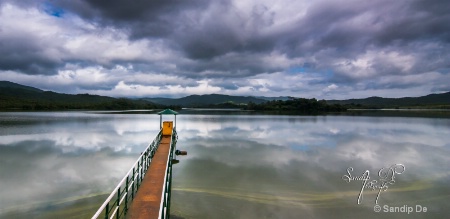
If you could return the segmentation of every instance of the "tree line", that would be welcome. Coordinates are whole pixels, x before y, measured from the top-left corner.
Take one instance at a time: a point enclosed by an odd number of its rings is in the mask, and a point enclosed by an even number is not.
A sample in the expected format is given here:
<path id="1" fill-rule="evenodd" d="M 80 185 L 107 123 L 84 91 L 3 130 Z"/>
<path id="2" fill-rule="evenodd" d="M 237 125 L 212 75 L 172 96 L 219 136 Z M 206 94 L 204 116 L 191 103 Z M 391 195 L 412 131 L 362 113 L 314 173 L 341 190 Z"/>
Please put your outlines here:
<path id="1" fill-rule="evenodd" d="M 0 109 L 5 110 L 72 110 L 122 110 L 145 109 L 156 109 L 165 108 L 163 106 L 146 101 L 121 98 L 109 100 L 104 100 L 96 102 L 86 101 L 79 101 L 75 102 L 71 101 L 56 100 L 28 100 L 9 98 L 0 98 Z"/>
<path id="2" fill-rule="evenodd" d="M 242 109 L 248 110 L 263 111 L 288 111 L 297 113 L 312 114 L 316 114 L 324 112 L 340 112 L 348 109 L 344 106 L 339 104 L 329 104 L 324 100 L 319 100 L 319 101 L 314 98 L 310 99 L 302 98 L 293 98 L 284 101 L 280 100 L 276 100 L 270 101 L 264 103 L 256 104 L 251 102 Z"/>

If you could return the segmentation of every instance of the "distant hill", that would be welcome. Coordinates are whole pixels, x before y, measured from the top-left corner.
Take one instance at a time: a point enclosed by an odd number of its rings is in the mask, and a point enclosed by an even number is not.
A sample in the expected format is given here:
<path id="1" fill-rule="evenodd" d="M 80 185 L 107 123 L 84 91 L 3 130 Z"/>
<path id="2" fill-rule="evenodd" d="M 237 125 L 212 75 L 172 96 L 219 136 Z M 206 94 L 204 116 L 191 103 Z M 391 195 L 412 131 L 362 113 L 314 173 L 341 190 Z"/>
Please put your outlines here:
<path id="1" fill-rule="evenodd" d="M 327 103 L 332 104 L 351 105 L 355 108 L 446 108 L 450 107 L 450 92 L 445 93 L 437 94 L 430 94 L 425 96 L 417 97 L 390 98 L 375 97 L 371 97 L 362 99 L 334 100 L 327 100 Z"/>
<path id="2" fill-rule="evenodd" d="M 144 98 L 144 100 L 150 101 L 154 103 L 165 105 L 178 105 L 184 107 L 200 107 L 212 105 L 217 105 L 227 103 L 231 103 L 237 105 L 243 104 L 247 104 L 251 102 L 257 104 L 267 102 L 266 100 L 259 98 L 248 96 L 235 96 L 216 94 L 210 94 L 206 95 L 192 95 L 180 98 L 170 99 L 172 98 Z"/>
<path id="3" fill-rule="evenodd" d="M 49 91 L 45 91 L 32 87 L 22 85 L 7 81 L 0 81 L 0 109 L 39 110 L 79 109 L 146 109 L 160 107 L 162 107 L 147 101 L 121 98 L 118 99 L 110 97 L 86 94 L 78 94 L 74 95 L 68 94 L 63 94 Z"/>
<path id="4" fill-rule="evenodd" d="M 285 101 L 293 98 L 294 97 L 287 96 L 271 97 L 259 96 L 255 96 L 255 98 L 266 100 L 268 101 L 279 100 Z"/>
<path id="5" fill-rule="evenodd" d="M 299 98 L 286 97 L 236 96 L 216 94 L 200 95 L 192 95 L 180 98 L 146 98 L 138 99 L 116 98 L 104 96 L 85 94 L 63 94 L 39 89 L 7 81 L 0 81 L 0 109 L 5 110 L 17 109 L 22 110 L 93 109 L 110 109 L 114 110 L 123 109 L 147 109 L 164 108 L 168 106 L 175 109 L 177 106 L 186 107 L 242 108 L 248 107 L 257 109 L 259 104 L 266 104 L 259 107 L 261 108 L 288 108 L 296 104 Z M 345 108 L 443 108 L 450 109 L 450 92 L 439 94 L 432 94 L 420 97 L 388 98 L 376 97 L 372 97 L 361 99 L 337 100 L 327 100 L 326 103 L 331 105 L 338 104 L 345 106 Z M 319 105 L 324 105 L 321 101 Z"/>
<path id="6" fill-rule="evenodd" d="M 17 89 L 29 91 L 34 92 L 44 92 L 44 91 L 33 87 L 22 85 L 15 83 L 7 81 L 0 81 L 0 89 Z"/>

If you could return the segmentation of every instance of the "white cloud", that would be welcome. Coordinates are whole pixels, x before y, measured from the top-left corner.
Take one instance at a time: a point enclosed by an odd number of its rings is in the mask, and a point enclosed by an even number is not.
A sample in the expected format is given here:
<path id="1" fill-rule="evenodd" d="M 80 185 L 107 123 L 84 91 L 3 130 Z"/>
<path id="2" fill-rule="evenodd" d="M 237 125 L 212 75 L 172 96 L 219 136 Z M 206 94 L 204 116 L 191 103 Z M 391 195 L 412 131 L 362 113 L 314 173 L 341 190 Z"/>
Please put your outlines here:
<path id="1" fill-rule="evenodd" d="M 335 84 L 332 84 L 323 89 L 324 92 L 327 93 L 335 90 L 339 88 L 340 87 Z"/>

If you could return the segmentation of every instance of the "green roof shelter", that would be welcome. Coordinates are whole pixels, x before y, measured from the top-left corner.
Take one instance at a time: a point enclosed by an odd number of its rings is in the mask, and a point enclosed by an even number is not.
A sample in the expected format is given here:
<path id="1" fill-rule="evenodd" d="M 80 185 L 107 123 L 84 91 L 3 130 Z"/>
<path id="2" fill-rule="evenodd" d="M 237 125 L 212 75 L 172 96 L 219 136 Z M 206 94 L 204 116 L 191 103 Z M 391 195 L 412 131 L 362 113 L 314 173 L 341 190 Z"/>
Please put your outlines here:
<path id="1" fill-rule="evenodd" d="M 160 130 L 162 127 L 162 115 L 173 115 L 175 116 L 174 127 L 175 129 L 176 125 L 176 115 L 179 113 L 170 109 L 166 109 L 162 111 L 157 113 L 159 116 L 160 114 Z"/>

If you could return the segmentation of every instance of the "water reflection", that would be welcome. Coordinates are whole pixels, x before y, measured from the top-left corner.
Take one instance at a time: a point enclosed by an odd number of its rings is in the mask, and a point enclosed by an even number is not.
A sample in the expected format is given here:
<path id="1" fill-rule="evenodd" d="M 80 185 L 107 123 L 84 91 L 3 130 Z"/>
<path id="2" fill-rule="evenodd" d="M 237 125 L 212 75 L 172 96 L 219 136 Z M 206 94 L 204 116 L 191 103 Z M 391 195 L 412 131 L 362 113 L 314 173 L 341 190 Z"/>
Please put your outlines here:
<path id="1" fill-rule="evenodd" d="M 376 192 L 366 191 L 361 205 L 357 205 L 356 201 L 361 186 L 360 182 L 347 183 L 341 179 L 348 167 L 353 167 L 356 175 L 370 169 L 371 177 L 376 178 L 378 170 L 399 162 L 406 166 L 406 170 L 387 191 L 382 193 L 379 203 L 396 206 L 420 204 L 429 208 L 427 213 L 410 215 L 386 213 L 382 217 L 395 218 L 443 218 L 450 213 L 450 204 L 446 201 L 450 196 L 449 180 L 450 120 L 441 118 L 329 116 L 219 115 L 182 115 L 177 116 L 178 148 L 188 151 L 188 156 L 180 158 L 181 162 L 175 166 L 173 179 L 172 214 L 178 218 L 351 218 L 359 217 L 378 218 L 382 214 L 373 211 Z M 159 120 L 157 115 L 92 114 L 79 112 L 53 113 L 0 113 L 0 217 L 10 218 L 12 214 L 16 218 L 58 218 L 72 216 L 79 218 L 89 218 L 103 200 L 96 195 L 109 193 L 157 132 Z"/>
<path id="2" fill-rule="evenodd" d="M 38 217 L 47 218 L 56 205 L 66 204 L 62 209 L 70 209 L 70 204 L 77 200 L 92 197 L 110 192 L 134 162 L 141 152 L 155 136 L 159 128 L 158 124 L 159 118 L 155 115 L 142 115 L 138 117 L 127 115 L 98 115 L 83 113 L 53 113 L 4 113 L 0 114 L 0 210 L 0 217 L 8 218 L 12 216 L 21 218 Z M 93 210 L 99 206 L 99 201 L 91 204 L 95 208 L 89 207 Z M 36 211 L 43 211 L 37 215 Z M 93 215 L 92 211 L 87 214 Z"/>
<path id="3" fill-rule="evenodd" d="M 376 195 L 372 192 L 367 192 L 364 203 L 359 207 L 356 202 L 361 183 L 353 184 L 344 182 L 341 178 L 349 166 L 354 167 L 356 173 L 362 174 L 365 170 L 371 170 L 373 180 L 380 169 L 401 162 L 407 167 L 407 171 L 397 181 L 380 199 L 380 203 L 401 204 L 419 204 L 432 206 L 426 215 L 413 215 L 418 218 L 450 214 L 446 209 L 450 206 L 446 202 L 450 195 L 450 187 L 445 184 L 450 179 L 449 160 L 448 156 L 450 147 L 449 124 L 447 120 L 414 118 L 352 117 L 332 116 L 322 117 L 270 116 L 257 117 L 249 116 L 191 116 L 179 123 L 180 140 L 177 144 L 190 152 L 175 169 L 174 214 L 189 218 L 284 218 L 303 216 L 310 218 L 334 218 L 336 214 L 345 217 L 363 216 L 376 219 L 379 215 L 372 210 Z M 402 218 L 406 215 L 394 215 L 390 218 Z M 200 200 L 194 202 L 188 200 Z"/>

